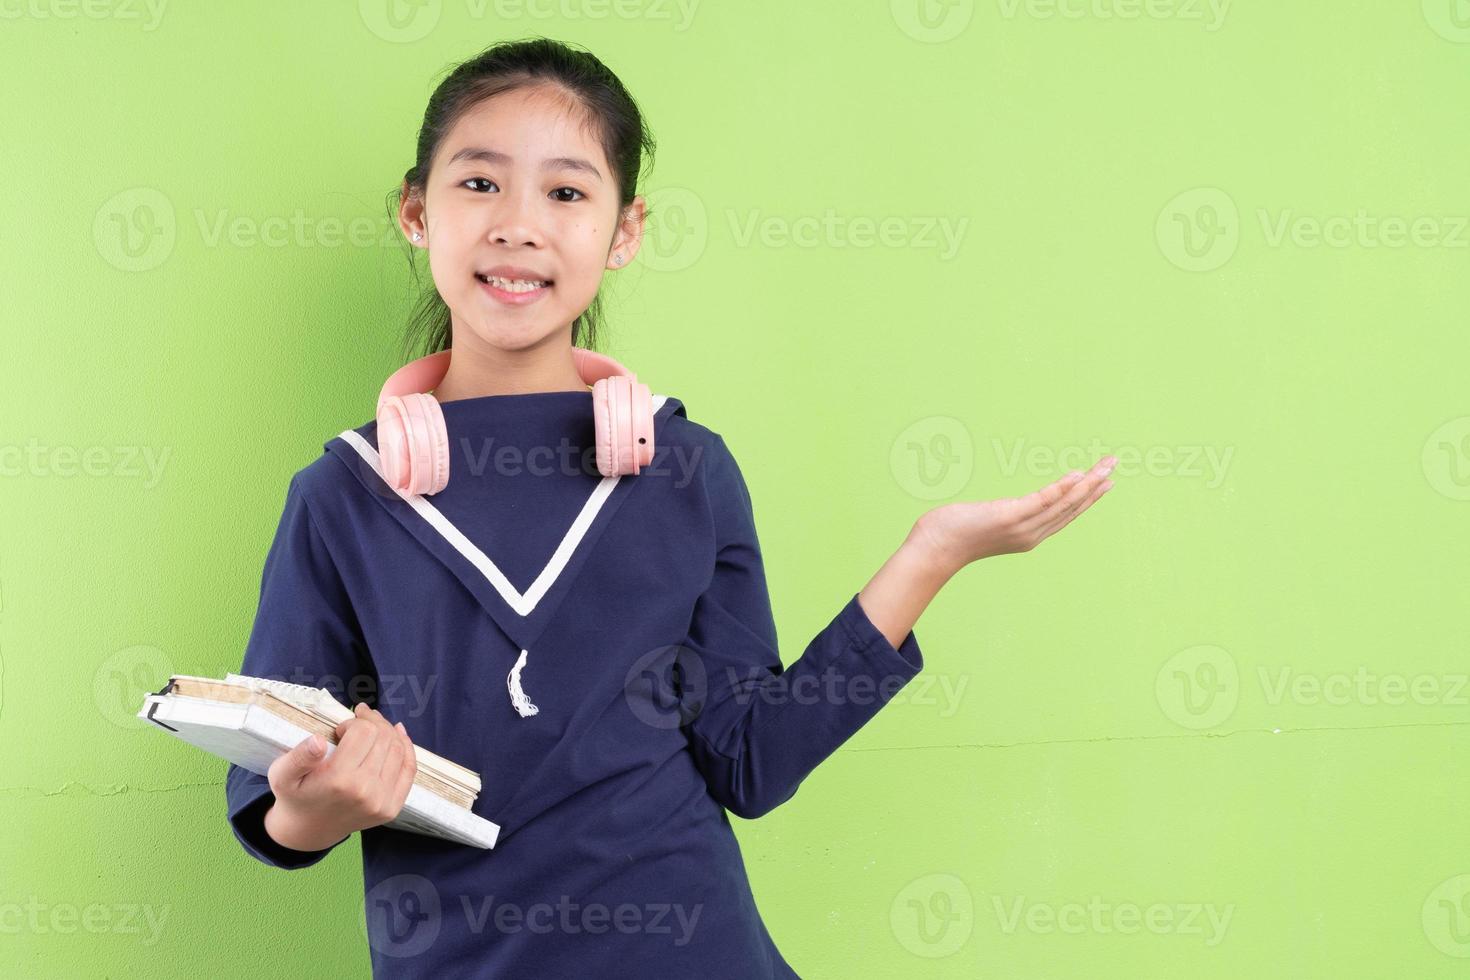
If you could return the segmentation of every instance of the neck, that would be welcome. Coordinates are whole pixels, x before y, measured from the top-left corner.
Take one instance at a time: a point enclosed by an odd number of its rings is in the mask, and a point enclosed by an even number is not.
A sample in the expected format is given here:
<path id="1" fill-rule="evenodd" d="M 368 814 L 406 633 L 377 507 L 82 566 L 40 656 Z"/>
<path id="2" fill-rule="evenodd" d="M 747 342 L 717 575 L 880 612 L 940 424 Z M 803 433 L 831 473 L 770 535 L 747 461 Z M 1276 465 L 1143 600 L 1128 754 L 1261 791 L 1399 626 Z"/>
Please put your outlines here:
<path id="1" fill-rule="evenodd" d="M 504 350 L 473 340 L 467 342 L 455 340 L 446 375 L 433 390 L 434 397 L 441 403 L 462 399 L 492 395 L 569 391 L 589 391 L 589 387 L 580 377 L 573 362 L 570 342 L 550 343 L 520 350 Z M 457 336 L 464 337 L 469 331 L 456 331 Z"/>

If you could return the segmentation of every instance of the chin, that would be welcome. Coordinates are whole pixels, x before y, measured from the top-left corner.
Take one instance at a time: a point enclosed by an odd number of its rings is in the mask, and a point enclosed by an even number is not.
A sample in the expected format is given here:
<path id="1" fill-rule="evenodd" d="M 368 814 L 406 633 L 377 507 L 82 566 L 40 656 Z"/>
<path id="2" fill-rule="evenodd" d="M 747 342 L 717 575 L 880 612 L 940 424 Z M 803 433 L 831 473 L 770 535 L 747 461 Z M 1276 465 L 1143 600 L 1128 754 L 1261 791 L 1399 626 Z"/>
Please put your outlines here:
<path id="1" fill-rule="evenodd" d="M 488 346 L 507 351 L 519 351 L 533 348 L 562 333 L 565 325 L 570 323 L 570 317 L 564 322 L 553 316 L 546 316 L 542 310 L 534 322 L 505 322 L 505 318 L 499 318 L 500 322 L 483 323 L 472 320 L 468 321 L 478 341 Z"/>

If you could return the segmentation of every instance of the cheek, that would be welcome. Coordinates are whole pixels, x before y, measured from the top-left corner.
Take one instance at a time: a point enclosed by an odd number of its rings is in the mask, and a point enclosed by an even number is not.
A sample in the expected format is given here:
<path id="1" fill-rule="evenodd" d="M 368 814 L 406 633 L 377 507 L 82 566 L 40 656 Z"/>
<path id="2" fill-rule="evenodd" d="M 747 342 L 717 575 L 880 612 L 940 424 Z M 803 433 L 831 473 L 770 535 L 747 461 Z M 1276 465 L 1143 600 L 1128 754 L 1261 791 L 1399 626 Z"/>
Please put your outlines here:
<path id="1" fill-rule="evenodd" d="M 457 281 L 464 266 L 459 256 L 449 248 L 439 245 L 428 249 L 429 265 L 432 277 L 437 287 L 442 291 L 455 289 L 461 284 Z"/>

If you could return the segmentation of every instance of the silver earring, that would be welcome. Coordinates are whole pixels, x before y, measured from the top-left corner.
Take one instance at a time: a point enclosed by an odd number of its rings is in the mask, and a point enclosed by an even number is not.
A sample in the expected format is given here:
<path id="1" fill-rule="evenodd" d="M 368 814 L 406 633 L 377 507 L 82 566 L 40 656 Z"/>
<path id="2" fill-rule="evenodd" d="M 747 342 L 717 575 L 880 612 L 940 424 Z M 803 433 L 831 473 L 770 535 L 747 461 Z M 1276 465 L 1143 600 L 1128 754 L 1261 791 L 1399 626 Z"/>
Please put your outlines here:
<path id="1" fill-rule="evenodd" d="M 416 242 L 420 240 L 422 236 L 419 232 L 415 231 L 412 235 L 412 240 Z"/>
<path id="2" fill-rule="evenodd" d="M 622 262 L 622 257 L 620 253 L 616 253 L 614 257 L 614 264 L 619 266 Z"/>

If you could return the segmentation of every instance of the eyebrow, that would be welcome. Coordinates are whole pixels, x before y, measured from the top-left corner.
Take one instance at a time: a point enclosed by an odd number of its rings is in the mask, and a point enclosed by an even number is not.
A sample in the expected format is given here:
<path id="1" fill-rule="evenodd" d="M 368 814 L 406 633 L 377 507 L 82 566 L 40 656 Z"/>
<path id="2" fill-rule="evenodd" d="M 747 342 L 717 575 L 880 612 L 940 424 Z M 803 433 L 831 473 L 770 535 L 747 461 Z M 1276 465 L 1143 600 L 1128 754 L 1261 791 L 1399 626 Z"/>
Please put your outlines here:
<path id="1" fill-rule="evenodd" d="M 450 166 L 462 160 L 478 161 L 489 164 L 508 165 L 513 159 L 508 155 L 499 151 L 476 147 L 466 147 L 455 152 L 445 164 Z M 585 173 L 601 182 L 602 174 L 595 165 L 585 159 L 572 157 L 556 157 L 543 160 L 540 169 L 547 171 L 566 169 Z"/>

